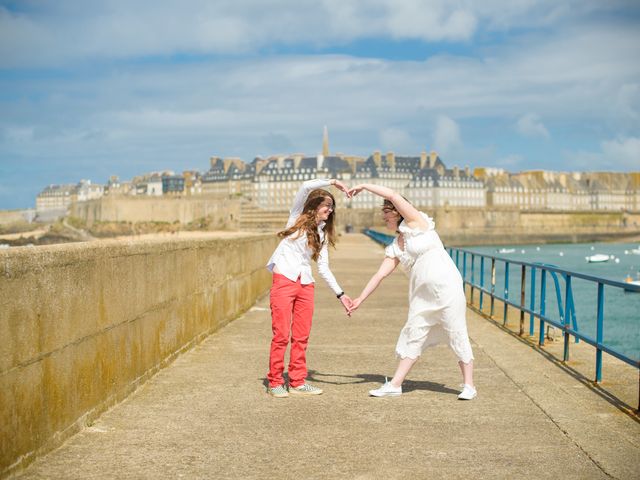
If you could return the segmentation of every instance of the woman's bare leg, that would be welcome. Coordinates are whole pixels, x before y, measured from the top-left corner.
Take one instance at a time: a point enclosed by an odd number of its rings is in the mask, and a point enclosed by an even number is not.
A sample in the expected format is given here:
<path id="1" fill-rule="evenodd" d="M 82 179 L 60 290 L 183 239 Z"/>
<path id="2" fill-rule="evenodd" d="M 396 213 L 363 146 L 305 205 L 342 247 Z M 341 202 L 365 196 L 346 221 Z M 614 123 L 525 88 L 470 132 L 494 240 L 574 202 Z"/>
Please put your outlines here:
<path id="1" fill-rule="evenodd" d="M 405 358 L 401 359 L 397 367 L 395 374 L 390 383 L 396 387 L 400 387 L 408 373 L 416 362 L 418 357 L 414 359 L 410 358 Z"/>
<path id="2" fill-rule="evenodd" d="M 469 363 L 465 363 L 461 361 L 458 362 L 462 373 L 463 379 L 463 383 L 472 387 L 474 387 L 473 378 L 473 359 Z"/>

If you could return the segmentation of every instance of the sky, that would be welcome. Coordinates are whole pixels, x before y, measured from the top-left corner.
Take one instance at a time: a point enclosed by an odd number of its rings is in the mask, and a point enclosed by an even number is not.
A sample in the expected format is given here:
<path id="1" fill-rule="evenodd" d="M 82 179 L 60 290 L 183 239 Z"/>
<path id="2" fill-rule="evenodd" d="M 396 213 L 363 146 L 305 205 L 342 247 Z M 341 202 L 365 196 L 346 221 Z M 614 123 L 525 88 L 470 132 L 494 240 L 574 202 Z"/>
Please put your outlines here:
<path id="1" fill-rule="evenodd" d="M 258 156 L 300 153 L 313 156 L 321 152 L 323 127 L 328 126 L 331 152 L 367 156 L 376 151 L 410 155 L 436 150 L 447 166 L 494 167 L 514 172 L 538 169 L 572 171 L 640 171 L 640 1 L 606 0 L 312 0 L 102 0 L 0 0 L 0 210 L 34 207 L 36 195 L 49 184 L 75 183 L 84 178 L 103 185 L 112 174 L 124 180 L 152 171 L 208 170 L 210 156 L 239 157 L 249 162 Z"/>

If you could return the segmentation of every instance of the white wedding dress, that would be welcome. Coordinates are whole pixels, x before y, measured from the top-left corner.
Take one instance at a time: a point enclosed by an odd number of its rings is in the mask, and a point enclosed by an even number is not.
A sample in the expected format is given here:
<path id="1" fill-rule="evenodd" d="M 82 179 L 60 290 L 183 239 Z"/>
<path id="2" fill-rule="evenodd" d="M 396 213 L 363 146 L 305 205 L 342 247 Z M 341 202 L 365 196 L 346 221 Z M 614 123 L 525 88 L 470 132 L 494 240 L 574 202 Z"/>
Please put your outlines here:
<path id="1" fill-rule="evenodd" d="M 461 362 L 468 363 L 474 358 L 469 340 L 466 323 L 466 300 L 461 276 L 455 264 L 446 251 L 435 229 L 435 223 L 430 217 L 421 212 L 428 226 L 427 230 L 411 229 L 403 221 L 398 228 L 404 238 L 404 249 L 400 248 L 397 237 L 385 250 L 385 256 L 392 258 L 397 258 L 410 277 L 408 319 L 400 334 L 396 348 L 397 355 L 402 358 L 418 358 L 426 347 L 447 342 Z"/>

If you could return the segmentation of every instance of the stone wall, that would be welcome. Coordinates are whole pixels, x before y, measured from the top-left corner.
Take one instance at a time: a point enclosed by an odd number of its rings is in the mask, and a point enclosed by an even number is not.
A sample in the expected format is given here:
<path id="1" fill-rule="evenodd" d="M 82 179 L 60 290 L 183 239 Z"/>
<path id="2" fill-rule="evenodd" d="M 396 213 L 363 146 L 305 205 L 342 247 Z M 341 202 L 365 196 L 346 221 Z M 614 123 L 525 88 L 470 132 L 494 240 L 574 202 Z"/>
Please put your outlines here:
<path id="1" fill-rule="evenodd" d="M 447 244 L 459 246 L 468 245 L 507 243 L 513 244 L 598 241 L 635 238 L 640 235 L 640 212 L 616 211 L 523 211 L 505 208 L 472 208 L 440 207 L 426 212 L 435 219 L 438 232 Z M 71 206 L 71 215 L 82 219 L 90 226 L 96 221 L 115 222 L 142 222 L 155 221 L 188 223 L 199 218 L 209 217 L 213 219 L 211 229 L 274 232 L 283 228 L 289 212 L 264 211 L 249 204 L 241 205 L 240 199 L 200 196 L 176 198 L 166 197 L 156 198 L 148 197 L 108 196 L 97 200 L 77 203 Z M 380 230 L 384 228 L 379 209 L 352 209 L 343 207 L 337 210 L 337 231 L 344 232 L 348 224 L 356 231 L 369 227 Z"/>
<path id="2" fill-rule="evenodd" d="M 0 212 L 0 225 L 7 225 L 15 223 L 22 223 L 26 222 L 27 218 L 29 217 L 30 213 L 35 214 L 35 211 L 30 212 L 29 210 L 5 210 Z"/>
<path id="3" fill-rule="evenodd" d="M 179 354 L 245 311 L 270 287 L 270 276 L 264 265 L 278 241 L 274 235 L 252 234 L 213 234 L 195 239 L 112 241 L 30 248 L 22 247 L 0 251 L 0 457 L 0 478 L 30 463 L 37 456 L 54 448 L 109 407 L 120 401 Z"/>
<path id="4" fill-rule="evenodd" d="M 122 196 L 115 195 L 89 201 L 73 203 L 70 209 L 70 215 L 82 219 L 90 226 L 96 222 L 146 222 L 150 221 L 188 224 L 195 220 L 206 217 L 214 217 L 213 227 L 222 230 L 233 230 L 238 228 L 240 215 L 240 200 L 203 196 L 175 198 L 170 197 Z"/>
<path id="5" fill-rule="evenodd" d="M 439 208 L 427 212 L 436 221 L 436 229 L 446 244 L 453 246 L 476 245 L 544 243 L 603 241 L 617 239 L 622 240 L 640 237 L 640 212 L 583 212 L 523 211 L 503 209 Z M 344 209 L 338 212 L 338 221 L 341 232 L 346 224 L 351 224 L 356 230 L 369 226 L 384 233 L 386 228 L 378 211 Z"/>

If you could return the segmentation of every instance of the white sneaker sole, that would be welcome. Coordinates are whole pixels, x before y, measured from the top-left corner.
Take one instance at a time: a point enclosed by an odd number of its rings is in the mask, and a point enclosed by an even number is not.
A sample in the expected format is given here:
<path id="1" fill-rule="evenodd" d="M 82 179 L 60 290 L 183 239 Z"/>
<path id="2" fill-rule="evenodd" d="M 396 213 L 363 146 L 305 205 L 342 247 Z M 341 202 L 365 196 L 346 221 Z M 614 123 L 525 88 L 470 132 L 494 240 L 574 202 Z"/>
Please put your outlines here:
<path id="1" fill-rule="evenodd" d="M 371 390 L 373 391 L 369 391 L 369 395 L 373 397 L 377 397 L 379 398 L 387 396 L 391 396 L 395 397 L 403 395 L 402 394 L 402 392 L 379 392 L 375 391 Z"/>
<path id="2" fill-rule="evenodd" d="M 467 400 L 465 401 L 471 400 L 477 397 L 477 393 L 475 393 L 471 396 L 463 396 L 459 395 L 458 398 L 458 400 Z"/>
<path id="3" fill-rule="evenodd" d="M 322 390 L 310 392 L 308 391 L 299 391 L 294 389 L 290 389 L 289 391 L 290 395 L 308 396 L 319 395 L 323 394 Z"/>
<path id="4" fill-rule="evenodd" d="M 274 398 L 286 398 L 290 395 L 287 393 L 276 393 L 268 392 L 268 395 Z"/>

